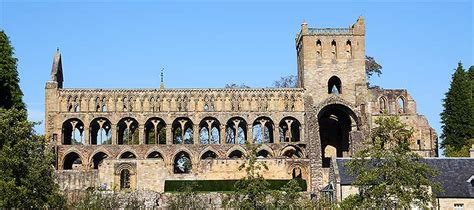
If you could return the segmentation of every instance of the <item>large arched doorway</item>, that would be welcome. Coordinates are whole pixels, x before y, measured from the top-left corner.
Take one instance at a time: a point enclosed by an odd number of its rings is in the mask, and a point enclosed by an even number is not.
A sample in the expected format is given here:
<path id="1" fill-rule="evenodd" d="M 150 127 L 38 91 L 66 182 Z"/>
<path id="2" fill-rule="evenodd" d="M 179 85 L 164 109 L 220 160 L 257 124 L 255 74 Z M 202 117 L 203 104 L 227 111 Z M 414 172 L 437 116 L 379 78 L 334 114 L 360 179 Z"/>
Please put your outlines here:
<path id="1" fill-rule="evenodd" d="M 331 157 L 350 157 L 350 133 L 352 130 L 353 124 L 356 130 L 357 120 L 358 119 L 354 112 L 346 106 L 339 104 L 332 104 L 323 108 L 318 114 L 319 132 L 321 143 L 321 152 L 323 163 L 323 167 L 329 167 Z"/>

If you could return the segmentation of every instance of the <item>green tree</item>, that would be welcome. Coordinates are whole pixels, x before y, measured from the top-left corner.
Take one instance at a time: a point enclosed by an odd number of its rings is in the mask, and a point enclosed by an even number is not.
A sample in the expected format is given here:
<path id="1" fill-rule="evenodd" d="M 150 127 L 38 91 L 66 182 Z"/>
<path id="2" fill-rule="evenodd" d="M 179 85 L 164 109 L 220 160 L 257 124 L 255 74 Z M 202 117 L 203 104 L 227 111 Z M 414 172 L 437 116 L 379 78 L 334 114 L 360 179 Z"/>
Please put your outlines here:
<path id="1" fill-rule="evenodd" d="M 0 208 L 10 208 L 14 207 L 23 208 L 33 208 L 58 207 L 63 205 L 63 200 L 59 193 L 59 187 L 54 181 L 52 164 L 53 159 L 51 155 L 47 153 L 44 138 L 35 134 L 33 129 L 34 123 L 26 121 L 26 111 L 14 109 L 7 110 L 0 107 L 0 138 L 2 142 L 0 153 Z"/>
<path id="2" fill-rule="evenodd" d="M 453 75 L 450 87 L 443 102 L 444 109 L 441 114 L 442 130 L 441 138 L 443 139 L 441 146 L 444 150 L 444 154 L 447 156 L 468 156 L 470 147 L 473 142 L 470 139 L 474 138 L 474 109 L 472 95 L 472 69 L 470 72 L 466 73 L 461 63 L 459 63 Z"/>
<path id="3" fill-rule="evenodd" d="M 397 116 L 382 116 L 374 121 L 378 126 L 373 129 L 367 147 L 358 152 L 346 165 L 350 174 L 354 176 L 355 180 L 352 184 L 358 188 L 359 193 L 352 195 L 345 199 L 341 205 L 344 208 L 355 208 L 368 209 L 375 208 L 379 209 L 386 208 L 410 208 L 411 204 L 416 205 L 421 207 L 425 207 L 434 201 L 430 192 L 430 188 L 438 190 L 438 185 L 430 180 L 431 177 L 436 175 L 437 172 L 421 161 L 421 157 L 409 149 L 409 140 L 412 136 L 413 131 L 406 126 Z"/>
<path id="4" fill-rule="evenodd" d="M 53 175 L 54 171 L 52 166 L 53 158 L 47 150 L 44 137 L 36 135 L 33 129 L 35 123 L 27 122 L 27 112 L 24 104 L 22 100 L 22 94 L 19 84 L 19 79 L 16 67 L 17 59 L 13 57 L 13 49 L 7 36 L 3 31 L 0 31 L 0 131 L 0 208 L 34 208 L 59 207 L 63 205 L 64 201 L 62 197 L 59 193 L 59 186 L 55 183 Z"/>
<path id="5" fill-rule="evenodd" d="M 233 195 L 234 199 L 231 203 L 232 206 L 241 208 L 246 209 L 263 209 L 267 203 L 267 197 L 269 194 L 268 188 L 269 184 L 260 173 L 263 170 L 268 170 L 267 165 L 262 161 L 258 161 L 257 155 L 260 145 L 256 144 L 250 144 L 246 143 L 247 154 L 245 154 L 245 161 L 240 165 L 239 170 L 245 170 L 246 176 L 235 183 L 235 191 Z"/>
<path id="6" fill-rule="evenodd" d="M 24 109 L 25 106 L 22 100 L 23 93 L 22 92 L 19 85 L 19 78 L 17 70 L 17 59 L 13 57 L 14 51 L 13 47 L 11 45 L 8 37 L 3 30 L 0 33 L 0 108 L 10 109 L 11 108 Z"/>

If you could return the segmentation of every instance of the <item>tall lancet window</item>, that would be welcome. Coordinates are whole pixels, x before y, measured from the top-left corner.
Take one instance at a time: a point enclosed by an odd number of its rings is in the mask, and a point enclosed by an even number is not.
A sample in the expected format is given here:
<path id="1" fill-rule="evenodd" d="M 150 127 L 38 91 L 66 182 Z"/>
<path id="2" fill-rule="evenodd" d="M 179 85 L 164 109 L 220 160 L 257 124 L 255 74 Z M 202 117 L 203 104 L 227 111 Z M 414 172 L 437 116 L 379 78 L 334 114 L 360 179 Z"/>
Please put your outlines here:
<path id="1" fill-rule="evenodd" d="M 320 40 L 317 40 L 316 45 L 316 50 L 317 58 L 321 58 L 322 56 L 322 44 Z"/>
<path id="2" fill-rule="evenodd" d="M 348 58 L 352 58 L 352 47 L 351 42 L 349 39 L 346 43 L 346 57 Z"/>
<path id="3" fill-rule="evenodd" d="M 336 42 L 334 39 L 331 43 L 331 50 L 332 58 L 335 59 L 337 58 L 337 49 Z"/>

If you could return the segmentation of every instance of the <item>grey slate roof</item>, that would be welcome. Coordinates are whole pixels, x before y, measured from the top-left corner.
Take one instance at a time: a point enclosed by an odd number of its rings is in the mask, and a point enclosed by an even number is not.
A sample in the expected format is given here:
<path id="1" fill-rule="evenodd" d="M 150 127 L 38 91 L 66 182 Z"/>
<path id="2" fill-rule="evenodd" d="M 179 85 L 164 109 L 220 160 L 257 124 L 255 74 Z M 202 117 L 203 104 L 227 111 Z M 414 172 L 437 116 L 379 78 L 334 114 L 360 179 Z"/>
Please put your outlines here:
<path id="1" fill-rule="evenodd" d="M 474 175 L 474 158 L 424 158 L 422 161 L 439 171 L 438 176 L 430 178 L 434 181 L 437 181 L 441 186 L 444 191 L 434 193 L 440 198 L 474 198 L 474 186 L 467 181 Z M 339 172 L 340 184 L 343 185 L 350 185 L 354 181 L 354 177 L 352 177 L 344 166 L 350 159 L 348 158 L 337 158 L 336 161 Z"/>

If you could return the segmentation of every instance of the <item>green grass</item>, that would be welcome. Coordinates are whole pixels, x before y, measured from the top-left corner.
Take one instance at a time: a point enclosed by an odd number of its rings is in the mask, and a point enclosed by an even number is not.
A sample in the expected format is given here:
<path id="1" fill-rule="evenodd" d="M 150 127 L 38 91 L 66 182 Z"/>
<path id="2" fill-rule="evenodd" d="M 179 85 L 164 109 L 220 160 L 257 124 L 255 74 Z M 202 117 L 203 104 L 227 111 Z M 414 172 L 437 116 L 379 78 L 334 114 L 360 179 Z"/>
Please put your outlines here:
<path id="1" fill-rule="evenodd" d="M 228 192 L 235 191 L 234 184 L 239 180 L 165 180 L 165 192 L 178 192 L 183 191 L 184 188 L 188 186 L 192 186 L 194 192 Z M 280 190 L 290 179 L 284 180 L 266 180 L 270 185 L 268 190 Z M 306 191 L 307 189 L 306 181 L 302 179 L 296 179 L 298 183 L 302 189 L 302 191 Z"/>

